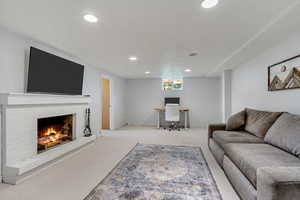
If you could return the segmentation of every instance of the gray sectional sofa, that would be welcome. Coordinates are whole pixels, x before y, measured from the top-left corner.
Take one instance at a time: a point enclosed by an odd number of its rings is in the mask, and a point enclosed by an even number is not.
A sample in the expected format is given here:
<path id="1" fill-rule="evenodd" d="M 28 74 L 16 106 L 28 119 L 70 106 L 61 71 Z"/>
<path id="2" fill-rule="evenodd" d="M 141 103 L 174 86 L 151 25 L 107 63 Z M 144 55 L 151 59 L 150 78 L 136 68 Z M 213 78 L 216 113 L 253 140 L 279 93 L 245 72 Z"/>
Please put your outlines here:
<path id="1" fill-rule="evenodd" d="M 213 124 L 209 126 L 208 135 L 209 141 L 209 148 L 217 161 L 224 171 L 229 180 L 242 200 L 300 200 L 300 116 L 288 113 L 268 112 L 249 109 L 246 109 L 232 116 L 226 124 Z"/>

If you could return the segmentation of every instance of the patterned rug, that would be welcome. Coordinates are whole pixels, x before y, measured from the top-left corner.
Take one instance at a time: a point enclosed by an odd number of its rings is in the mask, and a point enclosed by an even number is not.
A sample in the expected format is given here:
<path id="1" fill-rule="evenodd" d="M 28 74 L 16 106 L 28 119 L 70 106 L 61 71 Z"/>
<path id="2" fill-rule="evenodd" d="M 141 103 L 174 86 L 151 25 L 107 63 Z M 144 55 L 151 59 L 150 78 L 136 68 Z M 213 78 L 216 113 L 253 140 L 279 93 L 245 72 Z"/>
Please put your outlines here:
<path id="1" fill-rule="evenodd" d="M 175 146 L 138 144 L 117 166 L 84 200 L 220 200 L 222 199 L 200 148 L 195 147 Z"/>

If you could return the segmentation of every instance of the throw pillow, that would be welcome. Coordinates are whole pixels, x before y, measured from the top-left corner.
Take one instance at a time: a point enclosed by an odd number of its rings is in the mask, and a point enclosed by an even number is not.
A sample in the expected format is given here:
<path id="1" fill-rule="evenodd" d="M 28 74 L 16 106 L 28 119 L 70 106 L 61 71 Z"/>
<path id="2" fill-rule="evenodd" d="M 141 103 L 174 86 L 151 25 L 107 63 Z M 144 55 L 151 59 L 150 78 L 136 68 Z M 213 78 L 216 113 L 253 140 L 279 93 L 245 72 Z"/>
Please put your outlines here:
<path id="1" fill-rule="evenodd" d="M 299 115 L 295 115 L 288 113 L 283 113 L 274 124 L 268 131 L 264 140 L 268 143 L 280 148 L 297 156 L 300 157 L 300 117 Z"/>
<path id="2" fill-rule="evenodd" d="M 228 120 L 226 124 L 226 129 L 227 131 L 231 131 L 234 130 L 239 129 L 245 125 L 245 119 L 246 113 L 244 109 L 243 111 L 242 111 L 231 116 Z"/>
<path id="3" fill-rule="evenodd" d="M 266 134 L 269 129 L 282 113 L 280 112 L 272 112 L 262 111 L 250 109 L 246 109 L 246 121 L 245 130 L 257 136 L 257 137 L 264 138 Z"/>

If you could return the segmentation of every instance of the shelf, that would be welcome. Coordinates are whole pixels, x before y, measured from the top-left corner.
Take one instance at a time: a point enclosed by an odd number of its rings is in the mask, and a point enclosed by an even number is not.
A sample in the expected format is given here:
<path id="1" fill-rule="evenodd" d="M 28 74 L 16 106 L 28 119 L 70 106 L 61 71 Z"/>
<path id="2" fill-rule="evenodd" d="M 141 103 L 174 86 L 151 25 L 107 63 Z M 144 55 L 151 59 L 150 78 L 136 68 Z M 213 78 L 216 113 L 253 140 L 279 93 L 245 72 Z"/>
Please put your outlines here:
<path id="1" fill-rule="evenodd" d="M 89 96 L 73 95 L 61 95 L 41 94 L 20 93 L 7 93 L 5 94 L 0 94 L 0 104 L 7 106 L 28 105 L 42 105 L 49 104 L 47 105 L 60 104 L 88 104 L 91 102 L 91 98 Z"/>

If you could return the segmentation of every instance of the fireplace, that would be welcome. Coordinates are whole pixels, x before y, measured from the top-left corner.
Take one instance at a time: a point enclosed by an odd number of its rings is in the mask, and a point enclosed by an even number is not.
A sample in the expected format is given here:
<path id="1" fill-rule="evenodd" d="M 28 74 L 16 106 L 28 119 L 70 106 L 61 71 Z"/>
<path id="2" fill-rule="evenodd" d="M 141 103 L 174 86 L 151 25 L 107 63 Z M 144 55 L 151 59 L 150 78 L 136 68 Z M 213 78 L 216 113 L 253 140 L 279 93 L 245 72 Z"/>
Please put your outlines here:
<path id="1" fill-rule="evenodd" d="M 73 129 L 73 115 L 64 115 L 62 116 L 58 116 L 38 119 L 37 147 L 38 154 L 39 153 L 41 153 L 58 146 L 64 144 L 65 144 L 73 140 L 73 134 L 74 136 Z"/>

